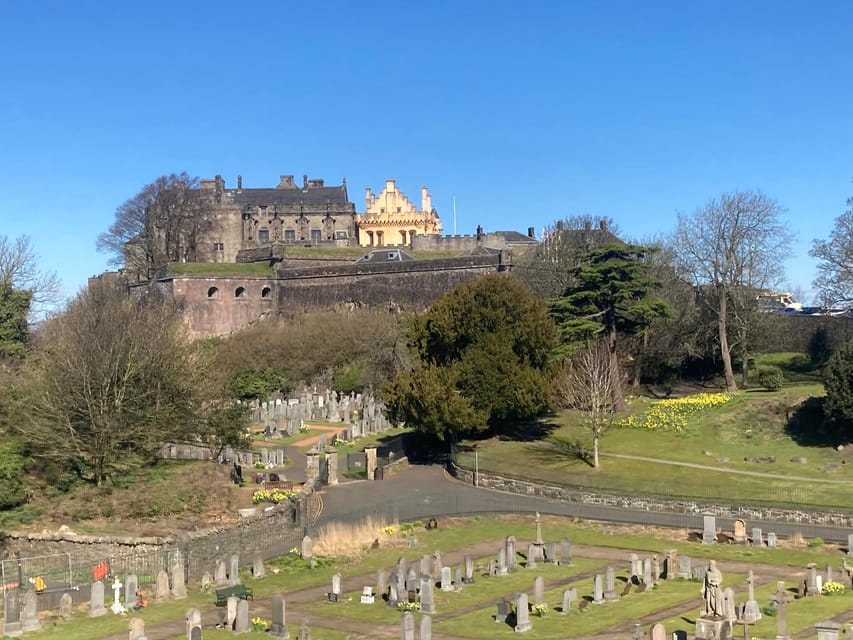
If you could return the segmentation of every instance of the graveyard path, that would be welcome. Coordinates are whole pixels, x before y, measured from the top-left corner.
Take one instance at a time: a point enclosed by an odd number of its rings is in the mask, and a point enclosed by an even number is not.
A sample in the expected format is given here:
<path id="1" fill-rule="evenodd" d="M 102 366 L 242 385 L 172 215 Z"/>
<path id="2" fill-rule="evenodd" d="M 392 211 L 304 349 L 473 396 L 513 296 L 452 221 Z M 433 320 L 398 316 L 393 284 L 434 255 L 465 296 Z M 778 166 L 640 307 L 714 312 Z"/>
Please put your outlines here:
<path id="1" fill-rule="evenodd" d="M 769 472 L 765 472 L 733 469 L 725 467 L 670 460 L 627 454 L 621 454 L 600 452 L 599 456 L 625 459 L 692 468 L 729 474 L 750 476 L 774 479 L 834 484 L 853 485 L 852 480 L 820 478 L 777 474 Z"/>
<path id="2" fill-rule="evenodd" d="M 343 426 L 335 426 L 319 425 L 306 422 L 304 423 L 311 430 L 319 430 L 327 433 L 313 436 L 295 442 L 290 446 L 299 448 L 309 446 L 318 443 L 323 435 L 324 435 L 328 438 L 332 435 L 336 435 L 345 431 L 347 427 Z"/>

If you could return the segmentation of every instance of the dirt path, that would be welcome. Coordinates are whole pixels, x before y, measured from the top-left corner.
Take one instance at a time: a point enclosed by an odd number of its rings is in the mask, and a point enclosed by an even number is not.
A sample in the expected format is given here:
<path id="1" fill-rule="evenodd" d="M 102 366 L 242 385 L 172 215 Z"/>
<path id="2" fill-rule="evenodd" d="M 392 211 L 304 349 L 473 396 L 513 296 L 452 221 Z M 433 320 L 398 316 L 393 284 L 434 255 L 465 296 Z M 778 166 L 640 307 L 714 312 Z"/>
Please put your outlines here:
<path id="1" fill-rule="evenodd" d="M 332 435 L 336 435 L 345 431 L 347 427 L 343 426 L 336 427 L 330 426 L 305 423 L 309 430 L 318 430 L 326 432 L 327 438 Z M 318 434 L 295 442 L 290 446 L 299 448 L 300 447 L 310 446 L 319 442 L 323 434 Z"/>

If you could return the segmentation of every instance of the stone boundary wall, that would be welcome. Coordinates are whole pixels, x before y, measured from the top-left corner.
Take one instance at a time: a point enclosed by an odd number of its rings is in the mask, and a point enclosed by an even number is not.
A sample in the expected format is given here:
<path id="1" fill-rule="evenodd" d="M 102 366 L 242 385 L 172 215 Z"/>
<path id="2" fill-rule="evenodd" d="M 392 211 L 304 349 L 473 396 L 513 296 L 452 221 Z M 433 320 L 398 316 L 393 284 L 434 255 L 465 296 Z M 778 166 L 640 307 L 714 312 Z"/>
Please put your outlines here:
<path id="1" fill-rule="evenodd" d="M 681 513 L 699 515 L 707 512 L 725 518 L 812 524 L 841 527 L 853 527 L 853 513 L 821 511 L 812 511 L 805 509 L 788 509 L 772 506 L 702 502 L 690 500 L 667 500 L 663 498 L 645 496 L 609 494 L 576 487 L 563 487 L 478 472 L 478 486 L 512 494 L 532 496 L 552 500 L 623 508 L 639 511 Z M 469 484 L 474 484 L 474 472 L 451 461 L 448 466 L 450 473 L 458 479 Z"/>

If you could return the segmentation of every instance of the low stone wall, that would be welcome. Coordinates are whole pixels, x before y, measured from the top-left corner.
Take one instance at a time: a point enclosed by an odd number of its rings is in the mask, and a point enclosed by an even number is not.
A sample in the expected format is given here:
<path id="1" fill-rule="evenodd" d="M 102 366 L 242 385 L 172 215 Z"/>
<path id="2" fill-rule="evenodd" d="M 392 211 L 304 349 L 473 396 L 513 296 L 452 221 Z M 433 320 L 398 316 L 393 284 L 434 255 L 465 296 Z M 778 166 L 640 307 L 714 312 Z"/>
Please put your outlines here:
<path id="1" fill-rule="evenodd" d="M 776 521 L 842 527 L 853 527 L 853 513 L 822 511 L 813 511 L 806 509 L 788 509 L 771 506 L 740 504 L 727 504 L 686 500 L 668 500 L 664 498 L 643 496 L 610 494 L 582 488 L 547 485 L 526 480 L 504 477 L 488 473 L 478 472 L 478 486 L 513 494 L 533 496 L 557 501 L 617 507 L 640 511 L 694 514 L 712 513 L 718 517 L 764 521 Z M 474 483 L 474 471 L 450 463 L 449 470 L 457 479 L 470 484 Z"/>

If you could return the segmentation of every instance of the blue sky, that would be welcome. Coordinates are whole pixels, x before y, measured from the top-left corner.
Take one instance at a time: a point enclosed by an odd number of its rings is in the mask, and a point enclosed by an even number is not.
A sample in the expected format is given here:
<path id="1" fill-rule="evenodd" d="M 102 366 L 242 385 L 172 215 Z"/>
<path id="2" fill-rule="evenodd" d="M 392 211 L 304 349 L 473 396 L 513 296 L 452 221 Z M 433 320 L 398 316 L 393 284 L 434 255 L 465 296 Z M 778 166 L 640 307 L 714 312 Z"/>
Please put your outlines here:
<path id="1" fill-rule="evenodd" d="M 137 2 L 0 0 L 0 51 L 4 72 L 0 101 L 0 235 L 30 235 L 45 268 L 58 271 L 68 295 L 77 292 L 89 276 L 105 270 L 107 257 L 94 251 L 96 236 L 111 225 L 116 207 L 161 174 L 184 171 L 204 178 L 221 174 L 231 187 L 242 174 L 244 187 L 274 187 L 280 174 L 311 175 L 337 184 L 346 175 L 351 200 L 362 210 L 364 186 L 378 190 L 390 177 L 417 202 L 419 186 L 428 185 L 447 232 L 453 232 L 452 202 L 455 196 L 457 231 L 537 228 L 572 214 L 610 216 L 629 239 L 644 239 L 673 230 L 677 212 L 691 212 L 724 190 L 759 189 L 781 202 L 797 241 L 787 265 L 788 287 L 808 292 L 815 274 L 808 251 L 814 238 L 827 236 L 853 190 L 853 83 L 853 2 L 738 2 L 371 2 Z"/>

